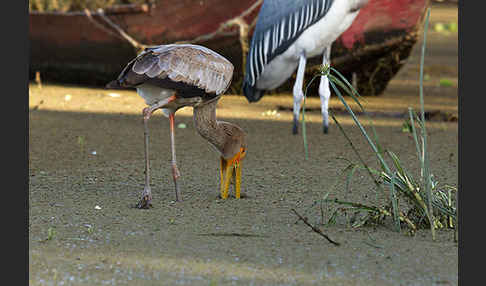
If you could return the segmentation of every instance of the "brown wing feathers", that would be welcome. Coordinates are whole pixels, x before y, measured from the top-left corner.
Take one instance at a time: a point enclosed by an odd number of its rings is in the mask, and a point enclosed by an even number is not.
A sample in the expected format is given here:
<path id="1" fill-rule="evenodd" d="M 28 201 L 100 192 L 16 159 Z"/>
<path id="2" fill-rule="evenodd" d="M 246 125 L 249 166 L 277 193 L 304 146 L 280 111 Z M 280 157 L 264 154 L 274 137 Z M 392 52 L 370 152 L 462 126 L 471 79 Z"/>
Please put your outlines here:
<path id="1" fill-rule="evenodd" d="M 134 86 L 149 81 L 164 88 L 174 88 L 174 84 L 169 81 L 180 83 L 204 90 L 207 93 L 221 94 L 226 90 L 231 82 L 233 71 L 233 65 L 227 60 L 218 54 L 201 46 L 191 45 L 166 45 L 153 48 L 145 51 L 127 65 L 120 75 L 117 81 L 118 85 L 124 87 Z"/>

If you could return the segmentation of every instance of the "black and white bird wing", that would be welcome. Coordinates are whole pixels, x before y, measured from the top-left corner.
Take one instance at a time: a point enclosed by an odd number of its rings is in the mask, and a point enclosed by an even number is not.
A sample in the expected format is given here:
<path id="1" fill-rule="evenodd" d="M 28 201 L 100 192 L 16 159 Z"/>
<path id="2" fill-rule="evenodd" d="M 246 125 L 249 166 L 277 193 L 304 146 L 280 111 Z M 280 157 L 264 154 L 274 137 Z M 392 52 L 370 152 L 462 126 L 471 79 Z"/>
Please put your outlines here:
<path id="1" fill-rule="evenodd" d="M 219 95 L 225 92 L 231 83 L 234 67 L 227 59 L 215 52 L 201 45 L 164 45 L 144 50 L 141 54 L 127 64 L 120 74 L 117 79 L 109 83 L 106 87 L 113 88 L 134 87 L 146 83 L 165 89 L 169 89 L 177 91 L 182 91 L 185 89 L 199 89 L 209 94 Z"/>
<path id="2" fill-rule="evenodd" d="M 330 8 L 334 0 L 265 0 L 260 10 L 247 57 L 243 88 L 244 94 L 250 102 L 259 100 L 261 96 L 255 94 L 256 90 L 256 84 L 265 67 L 272 59 L 286 51 L 308 27 L 314 24 L 326 15 Z"/>

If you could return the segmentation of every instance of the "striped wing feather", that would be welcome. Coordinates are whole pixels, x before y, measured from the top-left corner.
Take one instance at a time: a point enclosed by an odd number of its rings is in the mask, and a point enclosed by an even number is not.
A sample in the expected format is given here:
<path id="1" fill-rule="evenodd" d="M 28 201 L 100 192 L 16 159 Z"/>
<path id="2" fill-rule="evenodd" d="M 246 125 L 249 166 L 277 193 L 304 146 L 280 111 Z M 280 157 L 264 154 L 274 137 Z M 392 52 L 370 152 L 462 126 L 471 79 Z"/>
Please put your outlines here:
<path id="1" fill-rule="evenodd" d="M 262 73 L 265 65 L 269 63 L 272 59 L 281 54 L 302 34 L 305 29 L 318 21 L 327 14 L 334 0 L 265 0 L 260 11 L 250 47 L 246 64 L 246 74 L 244 80 L 244 84 L 250 86 L 255 86 L 257 80 Z"/>
<path id="2" fill-rule="evenodd" d="M 183 83 L 187 85 L 197 87 L 203 90 L 207 93 L 221 94 L 228 88 L 231 82 L 234 68 L 232 64 L 225 58 L 213 51 L 201 46 L 195 45 L 165 45 L 147 49 L 135 59 L 131 61 L 120 75 L 119 82 L 124 82 L 126 86 L 135 86 L 149 81 L 153 84 L 159 84 L 161 88 L 169 88 L 168 83 L 172 82 Z"/>

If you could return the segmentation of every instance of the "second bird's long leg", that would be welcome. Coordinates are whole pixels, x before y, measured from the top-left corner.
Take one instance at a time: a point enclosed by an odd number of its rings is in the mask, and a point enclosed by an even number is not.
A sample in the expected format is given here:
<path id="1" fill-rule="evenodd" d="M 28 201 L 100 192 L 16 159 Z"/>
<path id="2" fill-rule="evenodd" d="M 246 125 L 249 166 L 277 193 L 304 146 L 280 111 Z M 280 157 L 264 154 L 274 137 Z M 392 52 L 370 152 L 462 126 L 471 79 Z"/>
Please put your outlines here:
<path id="1" fill-rule="evenodd" d="M 142 208 L 150 208 L 151 204 L 152 197 L 150 185 L 150 175 L 149 152 L 149 138 L 148 121 L 152 113 L 157 109 L 175 100 L 176 98 L 175 96 L 171 96 L 155 104 L 150 106 L 143 109 L 144 136 L 144 142 L 145 164 L 145 184 L 144 189 L 142 193 L 140 201 L 137 203 L 136 207 L 141 209 Z"/>
<path id="2" fill-rule="evenodd" d="M 323 118 L 323 133 L 326 134 L 328 133 L 329 120 L 328 107 L 329 101 L 331 94 L 330 90 L 329 83 L 327 76 L 321 76 L 319 88 L 319 92 L 321 103 L 321 110 Z M 330 64 L 330 58 L 331 46 L 329 46 L 324 50 L 323 55 L 323 65 Z"/>
<path id="3" fill-rule="evenodd" d="M 293 131 L 292 129 L 293 134 L 298 134 L 298 126 L 301 103 L 304 96 L 303 89 L 303 84 L 305 72 L 306 60 L 306 56 L 302 52 L 299 59 L 299 63 L 297 71 L 296 78 L 293 89 L 293 112 L 294 116 L 293 121 Z"/>
<path id="4" fill-rule="evenodd" d="M 174 117 L 175 113 L 171 112 L 169 115 L 170 126 L 171 140 L 171 144 L 172 162 L 171 160 L 172 169 L 173 181 L 174 181 L 176 197 L 176 201 L 181 201 L 182 199 L 177 181 L 177 180 L 180 176 L 180 173 L 177 167 L 176 156 L 175 146 L 175 142 Z"/>
<path id="5" fill-rule="evenodd" d="M 145 164 L 145 184 L 144 189 L 142 193 L 141 198 L 137 205 L 137 208 L 147 208 L 151 206 L 151 201 L 152 197 L 150 185 L 150 175 L 149 152 L 149 138 L 148 121 L 151 115 L 151 111 L 149 107 L 143 109 L 144 136 L 144 142 Z"/>

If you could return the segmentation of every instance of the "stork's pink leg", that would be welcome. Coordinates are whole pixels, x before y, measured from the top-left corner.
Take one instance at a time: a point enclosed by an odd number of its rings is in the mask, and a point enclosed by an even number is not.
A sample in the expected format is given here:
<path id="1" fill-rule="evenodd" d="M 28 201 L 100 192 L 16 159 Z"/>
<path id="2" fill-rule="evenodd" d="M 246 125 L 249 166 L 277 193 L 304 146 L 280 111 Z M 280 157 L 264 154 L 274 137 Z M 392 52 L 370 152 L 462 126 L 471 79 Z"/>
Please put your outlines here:
<path id="1" fill-rule="evenodd" d="M 152 206 L 151 203 L 152 197 L 150 185 L 150 176 L 149 153 L 149 138 L 148 121 L 152 113 L 156 110 L 175 100 L 176 100 L 176 96 L 174 95 L 143 109 L 144 134 L 144 140 L 145 162 L 145 183 L 144 190 L 142 193 L 141 198 L 136 207 L 139 208 L 148 208 Z"/>
<path id="2" fill-rule="evenodd" d="M 181 201 L 182 199 L 178 185 L 177 180 L 180 176 L 180 173 L 177 167 L 176 157 L 175 146 L 175 138 L 174 123 L 175 125 L 174 118 L 174 111 L 169 114 L 170 127 L 171 139 L 171 143 L 172 163 L 171 161 L 172 167 L 172 172 L 174 184 L 175 185 L 176 201 Z"/>
<path id="3" fill-rule="evenodd" d="M 149 107 L 143 109 L 144 134 L 144 140 L 145 162 L 145 185 L 144 190 L 142 193 L 141 198 L 138 204 L 137 203 L 137 208 L 147 208 L 151 207 L 151 201 L 152 197 L 150 185 L 150 176 L 149 153 L 149 139 L 148 120 L 152 112 Z"/>

